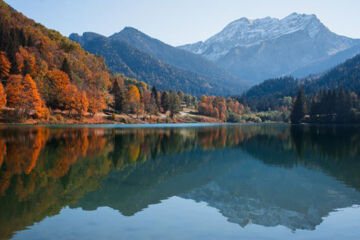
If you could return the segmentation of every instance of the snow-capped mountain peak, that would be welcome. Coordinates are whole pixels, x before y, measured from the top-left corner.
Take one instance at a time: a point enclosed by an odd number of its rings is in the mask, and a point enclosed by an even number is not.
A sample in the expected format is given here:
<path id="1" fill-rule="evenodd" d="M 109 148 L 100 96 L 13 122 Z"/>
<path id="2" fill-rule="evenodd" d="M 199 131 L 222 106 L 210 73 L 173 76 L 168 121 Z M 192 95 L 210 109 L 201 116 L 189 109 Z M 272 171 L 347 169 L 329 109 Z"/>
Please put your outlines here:
<path id="1" fill-rule="evenodd" d="M 307 31 L 310 37 L 314 38 L 321 30 L 326 28 L 315 15 L 310 15 L 294 13 L 282 19 L 267 17 L 259 19 L 253 20 L 244 17 L 234 21 L 229 24 L 219 33 L 205 41 L 204 44 L 197 44 L 199 48 L 194 52 L 201 54 L 207 50 L 207 46 L 215 44 L 219 45 L 212 49 L 213 53 L 210 59 L 215 60 L 224 55 L 232 48 L 242 46 L 252 46 L 268 40 L 275 39 L 284 35 L 300 31 Z"/>
<path id="2" fill-rule="evenodd" d="M 250 82 L 258 82 L 270 78 L 278 77 L 291 74 L 302 68 L 327 59 L 341 52 L 360 44 L 360 40 L 353 39 L 338 35 L 332 32 L 314 15 L 293 13 L 288 16 L 281 19 L 269 17 L 254 19 L 241 18 L 230 23 L 220 32 L 203 42 L 181 46 L 180 48 L 199 54 L 208 59 L 218 64 L 235 75 Z M 333 67 L 333 65 L 329 64 L 318 70 L 320 72 L 304 72 L 304 74 L 319 73 L 325 69 Z"/>

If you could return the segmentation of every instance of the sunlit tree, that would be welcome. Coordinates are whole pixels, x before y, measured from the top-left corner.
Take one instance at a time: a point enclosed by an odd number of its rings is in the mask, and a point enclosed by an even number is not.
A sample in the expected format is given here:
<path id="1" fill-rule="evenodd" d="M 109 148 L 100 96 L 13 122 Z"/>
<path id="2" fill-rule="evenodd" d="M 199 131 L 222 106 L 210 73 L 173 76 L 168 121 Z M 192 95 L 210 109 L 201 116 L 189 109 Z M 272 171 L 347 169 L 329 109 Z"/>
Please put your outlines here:
<path id="1" fill-rule="evenodd" d="M 138 113 L 140 106 L 140 93 L 138 89 L 135 85 L 132 84 L 128 86 L 126 96 L 127 106 L 127 110 L 130 112 L 134 113 Z"/>
<path id="2" fill-rule="evenodd" d="M 0 108 L 1 110 L 4 106 L 5 108 L 6 102 L 6 95 L 5 91 L 1 82 L 0 83 Z"/>
<path id="3" fill-rule="evenodd" d="M 11 64 L 7 57 L 5 52 L 4 51 L 0 51 L 0 80 L 5 79 L 9 76 L 9 73 L 11 69 Z"/>

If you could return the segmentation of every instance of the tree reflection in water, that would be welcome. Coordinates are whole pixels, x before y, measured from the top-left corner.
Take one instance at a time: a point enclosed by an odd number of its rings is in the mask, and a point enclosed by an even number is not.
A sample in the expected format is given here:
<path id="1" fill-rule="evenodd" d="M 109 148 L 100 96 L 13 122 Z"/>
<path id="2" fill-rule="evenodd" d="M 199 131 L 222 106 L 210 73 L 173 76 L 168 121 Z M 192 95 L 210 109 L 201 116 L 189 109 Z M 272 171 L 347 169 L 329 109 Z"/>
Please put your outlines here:
<path id="1" fill-rule="evenodd" d="M 345 207 L 360 203 L 359 191 L 360 187 L 360 135 L 357 127 L 306 126 L 291 127 L 286 125 L 245 125 L 195 128 L 135 129 L 89 128 L 6 127 L 0 128 L 0 239 L 10 239 L 15 232 L 41 221 L 46 217 L 56 215 L 64 206 L 81 207 L 87 210 L 94 210 L 100 206 L 109 206 L 120 211 L 123 215 L 131 216 L 152 204 L 173 196 L 179 196 L 205 202 L 216 208 L 232 222 L 245 226 L 250 220 L 265 226 L 283 225 L 292 229 L 313 229 L 321 222 L 323 217 L 336 208 Z"/>

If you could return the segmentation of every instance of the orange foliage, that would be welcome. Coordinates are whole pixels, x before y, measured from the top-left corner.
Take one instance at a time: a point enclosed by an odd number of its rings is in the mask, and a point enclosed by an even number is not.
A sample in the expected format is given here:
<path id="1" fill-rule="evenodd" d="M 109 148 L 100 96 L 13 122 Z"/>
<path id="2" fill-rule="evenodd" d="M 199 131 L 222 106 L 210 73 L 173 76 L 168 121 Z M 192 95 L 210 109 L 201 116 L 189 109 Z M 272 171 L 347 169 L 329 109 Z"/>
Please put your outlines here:
<path id="1" fill-rule="evenodd" d="M 87 92 L 88 107 L 88 111 L 93 114 L 94 114 L 101 111 L 105 108 L 106 104 L 104 100 L 104 97 L 99 94 L 101 93 L 94 91 L 91 91 Z"/>
<path id="2" fill-rule="evenodd" d="M 82 115 L 83 114 L 87 112 L 89 107 L 89 103 L 87 97 L 87 95 L 85 91 L 84 90 L 81 94 L 80 104 L 81 108 Z"/>
<path id="3" fill-rule="evenodd" d="M 41 98 L 37 88 L 36 84 L 33 80 L 29 74 L 28 74 L 24 77 L 23 82 L 23 95 L 24 99 L 23 101 L 27 109 L 31 109 L 35 111 L 35 116 L 38 118 L 48 118 L 49 116 L 49 112 L 45 105 L 45 104 Z"/>
<path id="4" fill-rule="evenodd" d="M 23 100 L 22 95 L 23 91 L 22 78 L 24 78 L 20 75 L 10 75 L 8 80 L 7 81 L 6 89 L 7 97 L 7 105 L 12 108 L 21 108 L 23 105 Z"/>
<path id="5" fill-rule="evenodd" d="M 0 51 L 0 80 L 5 79 L 9 76 L 9 73 L 11 68 L 11 64 L 7 57 L 6 58 L 6 53 L 2 51 Z"/>
<path id="6" fill-rule="evenodd" d="M 88 52 L 82 49 L 80 45 L 63 36 L 58 32 L 47 28 L 27 18 L 22 14 L 10 7 L 4 2 L 0 0 L 0 31 L 1 29 L 0 40 L 8 44 L 1 44 L 6 52 L 0 51 L 0 80 L 8 79 L 10 73 L 24 76 L 28 74 L 33 78 L 37 85 L 40 96 L 50 108 L 58 108 L 62 110 L 66 108 L 75 108 L 77 112 L 85 113 L 88 107 L 93 112 L 99 111 L 105 107 L 105 103 L 108 99 L 108 88 L 110 84 L 110 75 L 103 59 Z M 11 98 L 10 105 L 15 106 L 21 105 L 22 98 L 17 95 L 14 87 L 10 85 L 9 89 Z M 66 75 L 60 71 L 63 62 L 65 58 L 69 61 L 71 76 L 71 83 Z M 70 98 L 70 104 L 65 105 L 64 100 L 66 93 L 73 93 L 77 87 L 78 93 L 75 100 Z M 20 86 L 19 81 L 12 81 L 12 85 Z M 22 92 L 20 88 L 16 92 Z"/>
<path id="7" fill-rule="evenodd" d="M 19 53 L 16 54 L 16 58 L 18 69 L 17 68 L 18 71 L 23 73 L 24 74 L 29 74 L 33 77 L 35 77 L 37 75 L 38 69 L 36 64 L 36 60 L 34 54 L 29 53 L 24 47 L 20 47 L 19 49 Z"/>
<path id="8" fill-rule="evenodd" d="M 49 112 L 39 94 L 36 84 L 33 80 L 30 75 L 26 75 L 24 78 L 20 75 L 10 75 L 7 86 L 7 102 L 9 107 L 26 110 L 29 114 L 32 110 L 37 118 L 48 118 Z"/>
<path id="9" fill-rule="evenodd" d="M 0 109 L 2 109 L 6 104 L 6 96 L 5 91 L 1 82 L 0 83 Z"/>
<path id="10" fill-rule="evenodd" d="M 64 103 L 64 99 L 66 96 L 67 91 L 70 85 L 70 81 L 69 76 L 65 73 L 59 70 L 53 70 L 48 72 L 46 76 L 48 81 L 47 84 L 48 91 L 47 94 L 47 100 L 49 101 L 50 105 L 54 105 L 54 107 L 63 107 Z"/>
<path id="11" fill-rule="evenodd" d="M 26 141 L 19 145 L 19 139 L 15 139 L 7 143 L 6 154 L 6 161 L 3 163 L 6 167 L 6 171 L 2 173 L 3 178 L 1 178 L 0 187 L 0 195 L 4 193 L 7 188 L 8 188 L 10 179 L 15 175 L 25 174 L 29 175 L 35 167 L 37 163 L 39 155 L 41 151 L 45 146 L 47 140 L 49 136 L 49 130 L 45 128 L 41 128 L 39 129 L 31 130 L 31 132 L 25 132 L 25 136 L 28 136 L 22 141 Z"/>
<path id="12" fill-rule="evenodd" d="M 65 90 L 64 88 L 63 104 L 65 109 L 69 110 L 70 113 L 73 110 L 78 111 L 76 112 L 81 113 L 81 95 L 78 90 L 76 86 L 72 84 L 70 84 Z"/>
<path id="13" fill-rule="evenodd" d="M 207 116 L 211 116 L 223 120 L 221 121 L 225 121 L 227 117 L 227 112 L 232 112 L 236 114 L 243 114 L 244 110 L 244 106 L 237 101 L 232 99 L 226 99 L 222 97 L 213 97 L 215 96 L 208 97 L 203 95 L 201 98 L 200 102 L 198 107 L 199 113 Z"/>

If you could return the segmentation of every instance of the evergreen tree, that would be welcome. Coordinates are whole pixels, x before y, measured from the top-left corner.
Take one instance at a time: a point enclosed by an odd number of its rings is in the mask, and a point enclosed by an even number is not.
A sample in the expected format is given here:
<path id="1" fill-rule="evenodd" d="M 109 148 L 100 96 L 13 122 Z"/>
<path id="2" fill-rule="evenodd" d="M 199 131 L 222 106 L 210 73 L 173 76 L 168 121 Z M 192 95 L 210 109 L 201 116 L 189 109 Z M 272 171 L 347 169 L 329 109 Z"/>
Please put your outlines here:
<path id="1" fill-rule="evenodd" d="M 170 111 L 171 115 L 172 118 L 173 116 L 181 111 L 181 100 L 178 94 L 172 91 L 171 91 L 169 95 L 169 106 L 168 110 Z"/>
<path id="2" fill-rule="evenodd" d="M 154 100 L 157 107 L 158 107 L 159 109 L 160 105 L 158 98 L 158 92 L 155 86 L 153 86 L 152 89 L 151 95 Z"/>
<path id="3" fill-rule="evenodd" d="M 184 100 L 184 94 L 180 89 L 177 93 L 179 97 L 181 102 L 185 101 Z"/>
<path id="4" fill-rule="evenodd" d="M 31 68 L 29 63 L 28 60 L 25 59 L 24 62 L 22 71 L 22 75 L 24 75 L 24 76 L 31 73 Z"/>
<path id="5" fill-rule="evenodd" d="M 170 96 L 169 92 L 165 91 L 163 93 L 162 91 L 161 100 L 161 104 L 164 111 L 165 112 L 169 110 L 170 100 Z"/>
<path id="6" fill-rule="evenodd" d="M 304 90 L 302 89 L 300 89 L 296 98 L 295 102 L 294 102 L 292 111 L 290 117 L 291 122 L 297 124 L 295 123 L 300 123 L 301 119 L 305 116 L 305 99 Z"/>
<path id="7" fill-rule="evenodd" d="M 60 70 L 68 74 L 70 80 L 72 80 L 72 74 L 70 65 L 67 58 L 65 57 L 62 63 L 61 69 Z"/>
<path id="8" fill-rule="evenodd" d="M 114 102 L 114 107 L 115 111 L 120 112 L 124 111 L 125 95 L 125 91 L 124 93 L 123 87 L 121 87 L 119 82 L 118 79 L 115 79 L 112 90 L 112 92 L 114 96 L 115 104 Z"/>

